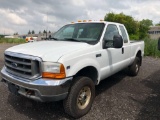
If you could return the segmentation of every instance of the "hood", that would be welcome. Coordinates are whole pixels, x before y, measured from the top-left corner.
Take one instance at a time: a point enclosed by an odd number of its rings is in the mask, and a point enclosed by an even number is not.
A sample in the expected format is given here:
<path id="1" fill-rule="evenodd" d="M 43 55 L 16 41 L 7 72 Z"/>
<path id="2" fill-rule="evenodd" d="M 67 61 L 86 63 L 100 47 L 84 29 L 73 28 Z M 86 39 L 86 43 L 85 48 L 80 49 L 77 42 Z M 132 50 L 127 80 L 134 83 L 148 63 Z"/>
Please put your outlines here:
<path id="1" fill-rule="evenodd" d="M 33 56 L 36 56 L 42 58 L 43 61 L 48 61 L 57 62 L 60 57 L 64 55 L 69 53 L 74 52 L 77 50 L 80 50 L 86 48 L 87 46 L 91 46 L 89 44 L 80 42 L 60 41 L 39 41 L 41 42 L 36 42 L 23 44 L 15 46 L 12 47 L 6 50 L 7 51 L 18 53 L 25 54 Z"/>

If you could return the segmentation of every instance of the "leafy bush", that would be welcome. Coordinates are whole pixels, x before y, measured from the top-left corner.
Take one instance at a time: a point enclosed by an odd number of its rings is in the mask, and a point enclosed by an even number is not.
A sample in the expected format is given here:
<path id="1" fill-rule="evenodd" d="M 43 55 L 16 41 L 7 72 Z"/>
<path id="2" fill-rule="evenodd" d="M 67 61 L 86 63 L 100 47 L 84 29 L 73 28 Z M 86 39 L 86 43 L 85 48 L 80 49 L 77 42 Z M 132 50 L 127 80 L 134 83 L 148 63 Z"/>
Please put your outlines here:
<path id="1" fill-rule="evenodd" d="M 25 43 L 25 39 L 13 38 L 0 38 L 0 43 Z"/>
<path id="2" fill-rule="evenodd" d="M 145 56 L 149 56 L 160 57 L 160 52 L 157 47 L 158 45 L 158 40 L 154 40 L 147 38 L 144 39 L 145 45 L 145 51 L 144 49 Z"/>
<path id="3" fill-rule="evenodd" d="M 139 40 L 139 36 L 137 35 L 133 35 L 133 34 L 129 36 L 130 38 L 130 40 Z"/>

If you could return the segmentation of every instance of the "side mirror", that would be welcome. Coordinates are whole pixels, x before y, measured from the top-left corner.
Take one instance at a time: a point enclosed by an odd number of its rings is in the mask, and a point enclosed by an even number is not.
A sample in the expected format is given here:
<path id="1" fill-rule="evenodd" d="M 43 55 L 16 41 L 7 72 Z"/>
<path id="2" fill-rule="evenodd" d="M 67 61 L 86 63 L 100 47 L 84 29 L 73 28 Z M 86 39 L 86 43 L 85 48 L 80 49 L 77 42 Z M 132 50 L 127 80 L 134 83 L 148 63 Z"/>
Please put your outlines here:
<path id="1" fill-rule="evenodd" d="M 160 50 L 160 37 L 158 40 L 158 50 Z"/>
<path id="2" fill-rule="evenodd" d="M 114 35 L 113 38 L 113 40 L 108 40 L 104 38 L 103 43 L 103 49 L 110 48 L 122 48 L 123 44 L 123 40 L 121 35 Z"/>
<path id="3" fill-rule="evenodd" d="M 122 48 L 123 44 L 123 40 L 121 35 L 114 35 L 113 40 L 113 47 L 116 48 Z"/>

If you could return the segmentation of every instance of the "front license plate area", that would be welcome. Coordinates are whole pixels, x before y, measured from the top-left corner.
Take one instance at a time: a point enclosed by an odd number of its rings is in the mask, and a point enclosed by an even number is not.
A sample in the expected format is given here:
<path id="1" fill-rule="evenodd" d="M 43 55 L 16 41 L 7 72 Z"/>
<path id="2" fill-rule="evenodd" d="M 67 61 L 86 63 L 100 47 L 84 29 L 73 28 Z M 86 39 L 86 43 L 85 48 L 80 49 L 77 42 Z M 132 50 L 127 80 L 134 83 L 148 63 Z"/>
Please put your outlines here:
<path id="1" fill-rule="evenodd" d="M 18 95 L 18 89 L 14 84 L 8 83 L 8 88 L 10 92 L 16 95 Z"/>

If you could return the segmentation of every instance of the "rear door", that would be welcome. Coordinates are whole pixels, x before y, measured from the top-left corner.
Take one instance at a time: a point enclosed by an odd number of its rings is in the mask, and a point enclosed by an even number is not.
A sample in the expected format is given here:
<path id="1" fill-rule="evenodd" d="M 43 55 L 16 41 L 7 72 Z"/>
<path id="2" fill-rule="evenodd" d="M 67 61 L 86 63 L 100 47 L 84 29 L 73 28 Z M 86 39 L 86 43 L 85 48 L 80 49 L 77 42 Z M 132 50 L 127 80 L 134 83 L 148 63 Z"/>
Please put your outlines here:
<path id="1" fill-rule="evenodd" d="M 130 58 L 131 60 L 130 56 L 131 52 L 131 48 L 129 40 L 129 35 L 128 37 L 127 31 L 123 25 L 119 25 L 120 33 L 123 39 L 123 49 L 122 47 L 123 55 L 123 59 L 126 65 L 129 65 L 130 63 Z"/>

